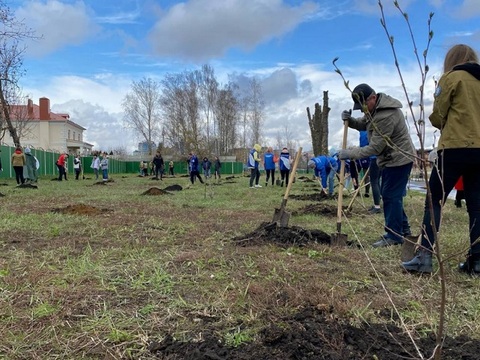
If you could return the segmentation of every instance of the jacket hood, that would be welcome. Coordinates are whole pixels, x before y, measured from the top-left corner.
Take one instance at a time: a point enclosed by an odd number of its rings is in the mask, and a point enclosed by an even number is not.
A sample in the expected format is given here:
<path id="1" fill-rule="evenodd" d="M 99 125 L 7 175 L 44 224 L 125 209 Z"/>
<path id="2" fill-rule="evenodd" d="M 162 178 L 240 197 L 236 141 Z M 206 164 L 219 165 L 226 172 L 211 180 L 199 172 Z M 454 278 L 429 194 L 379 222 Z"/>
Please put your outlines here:
<path id="1" fill-rule="evenodd" d="M 258 153 L 261 149 L 261 146 L 259 144 L 255 144 L 254 147 L 254 148 Z"/>
<path id="2" fill-rule="evenodd" d="M 461 70 L 465 71 L 469 73 L 473 76 L 478 80 L 480 80 L 480 65 L 477 63 L 465 63 L 455 66 L 452 70 L 452 71 Z"/>
<path id="3" fill-rule="evenodd" d="M 384 109 L 395 109 L 402 108 L 402 105 L 400 101 L 388 95 L 381 93 L 379 93 L 379 98 L 377 101 L 376 111 Z"/>

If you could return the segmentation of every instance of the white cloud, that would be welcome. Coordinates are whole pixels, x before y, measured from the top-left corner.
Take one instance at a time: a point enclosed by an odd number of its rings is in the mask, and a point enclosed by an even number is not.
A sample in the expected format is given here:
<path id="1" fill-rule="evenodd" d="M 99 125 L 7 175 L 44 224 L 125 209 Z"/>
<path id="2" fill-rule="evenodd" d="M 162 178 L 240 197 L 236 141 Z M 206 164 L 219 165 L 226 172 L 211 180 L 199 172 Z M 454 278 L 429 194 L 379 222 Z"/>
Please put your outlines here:
<path id="1" fill-rule="evenodd" d="M 131 131 L 123 126 L 123 113 L 112 113 L 107 111 L 101 106 L 80 100 L 71 100 L 64 103 L 52 106 L 51 111 L 57 113 L 68 113 L 70 116 L 70 120 L 88 129 L 84 133 L 84 141 L 94 145 L 94 150 L 103 151 L 109 151 L 114 149 L 123 148 L 132 151 L 136 148 L 136 142 Z"/>
<path id="2" fill-rule="evenodd" d="M 341 111 L 352 108 L 353 102 L 350 96 L 350 92 L 346 89 L 340 76 L 333 71 L 324 69 L 323 65 L 310 64 L 290 69 L 294 74 L 297 81 L 297 89 L 305 81 L 311 85 L 311 92 L 299 92 L 299 96 L 293 96 L 290 87 L 286 87 L 285 95 L 276 94 L 285 100 L 281 105 L 270 102 L 266 104 L 266 115 L 264 131 L 266 145 L 275 145 L 277 133 L 282 132 L 286 124 L 296 140 L 306 150 L 311 150 L 311 140 L 306 109 L 308 106 L 313 116 L 315 102 L 323 106 L 323 92 L 328 90 L 329 120 L 329 145 L 339 148 L 341 143 L 343 134 L 343 125 L 340 119 Z M 420 146 L 412 116 L 408 107 L 405 93 L 401 85 L 401 81 L 394 66 L 382 63 L 361 64 L 356 68 L 344 68 L 339 64 L 352 89 L 358 84 L 364 82 L 368 83 L 378 92 L 383 92 L 400 100 L 404 105 L 403 110 L 407 117 L 411 135 L 416 147 Z M 420 73 L 416 62 L 402 68 L 402 76 L 407 88 L 409 98 L 414 104 L 413 108 L 416 120 L 419 120 L 419 90 L 421 79 Z M 428 75 L 424 93 L 426 113 L 425 147 L 432 147 L 434 128 L 429 124 L 428 116 L 431 112 L 434 90 L 433 73 L 438 77 L 441 64 L 432 60 L 430 66 L 433 72 Z M 349 145 L 358 145 L 358 132 L 350 129 L 348 139 Z M 358 117 L 363 115 L 357 111 L 353 115 Z M 290 93 L 291 98 L 284 98 Z"/>
<path id="3" fill-rule="evenodd" d="M 130 89 L 131 80 L 120 76 L 115 76 L 112 74 L 98 74 L 94 80 L 78 76 L 59 76 L 50 78 L 48 83 L 42 85 L 40 89 L 25 88 L 24 92 L 34 99 L 45 96 L 51 99 L 52 103 L 62 103 L 71 100 L 81 99 L 88 103 L 100 106 L 110 113 L 115 113 L 123 111 L 121 104 L 125 95 Z"/>
<path id="4" fill-rule="evenodd" d="M 284 4 L 282 0 L 226 0 L 222 1 L 214 0 L 192 0 L 172 6 L 157 22 L 150 35 L 150 40 L 155 51 L 158 55 L 170 57 L 177 57 L 189 60 L 202 61 L 223 56 L 229 49 L 238 48 L 245 50 L 251 50 L 259 44 L 272 39 L 280 37 L 295 28 L 308 15 L 317 10 L 317 5 L 311 2 L 304 2 L 296 7 L 290 7 Z"/>
<path id="5" fill-rule="evenodd" d="M 55 0 L 49 0 L 46 2 L 34 0 L 26 3 L 16 11 L 16 17 L 24 22 L 25 25 L 35 31 L 35 36 L 42 37 L 37 40 L 31 40 L 27 42 L 27 51 L 29 55 L 36 56 L 43 56 L 68 45 L 76 45 L 81 43 L 91 35 L 97 32 L 100 28 L 94 23 L 93 23 L 83 2 L 79 1 L 71 5 Z"/>
<path id="6" fill-rule="evenodd" d="M 455 15 L 459 17 L 464 19 L 468 18 L 472 18 L 480 15 L 480 2 L 477 0 L 464 0 L 457 11 L 456 10 Z"/>

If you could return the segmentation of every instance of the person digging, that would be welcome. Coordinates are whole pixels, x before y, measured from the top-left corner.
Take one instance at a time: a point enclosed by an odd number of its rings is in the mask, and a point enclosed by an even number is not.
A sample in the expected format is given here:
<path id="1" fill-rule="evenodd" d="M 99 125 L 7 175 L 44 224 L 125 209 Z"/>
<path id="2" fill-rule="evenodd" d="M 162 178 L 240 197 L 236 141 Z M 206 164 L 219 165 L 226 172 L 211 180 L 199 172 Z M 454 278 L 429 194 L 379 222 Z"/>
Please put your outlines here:
<path id="1" fill-rule="evenodd" d="M 361 131 L 366 129 L 369 144 L 363 147 L 355 147 L 339 151 L 339 160 L 345 160 L 349 159 L 353 160 L 377 156 L 377 163 L 382 172 L 381 194 L 384 206 L 385 234 L 372 244 L 373 247 L 383 247 L 402 244 L 404 237 L 411 235 L 409 221 L 403 206 L 403 198 L 406 194 L 406 187 L 412 167 L 414 156 L 416 152 L 406 124 L 400 101 L 384 93 L 377 93 L 367 84 L 363 83 L 355 87 L 352 93 L 354 103 L 353 110 L 361 110 L 364 116 L 357 118 L 351 116 L 351 110 L 343 111 L 341 117 L 343 122 L 348 122 L 348 126 Z"/>

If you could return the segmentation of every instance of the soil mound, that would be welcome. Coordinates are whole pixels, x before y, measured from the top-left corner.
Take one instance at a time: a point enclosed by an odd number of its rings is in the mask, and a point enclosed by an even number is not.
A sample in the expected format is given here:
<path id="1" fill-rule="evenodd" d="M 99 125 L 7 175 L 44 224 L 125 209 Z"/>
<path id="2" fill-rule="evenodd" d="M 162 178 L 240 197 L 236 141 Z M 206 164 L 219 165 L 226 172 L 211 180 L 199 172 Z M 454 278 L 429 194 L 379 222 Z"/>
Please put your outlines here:
<path id="1" fill-rule="evenodd" d="M 300 200 L 309 201 L 322 201 L 330 198 L 325 194 L 323 192 L 319 192 L 319 193 L 312 194 L 292 195 L 289 196 L 290 199 Z"/>
<path id="2" fill-rule="evenodd" d="M 25 184 L 21 184 L 16 187 L 19 188 L 25 188 L 34 189 L 38 189 L 38 186 L 36 184 L 30 183 L 23 183 Z"/>
<path id="3" fill-rule="evenodd" d="M 257 245 L 267 243 L 274 243 L 281 246 L 289 246 L 293 245 L 302 246 L 313 242 L 326 244 L 330 244 L 331 236 L 320 230 L 309 230 L 294 226 L 290 227 L 280 227 L 275 223 L 262 223 L 257 229 L 250 233 L 243 236 L 234 238 L 233 241 L 237 244 L 242 246 L 253 245 Z"/>
<path id="4" fill-rule="evenodd" d="M 299 215 L 308 214 L 312 214 L 330 217 L 336 217 L 337 215 L 337 206 L 331 206 L 327 204 L 319 203 L 315 203 L 317 204 L 311 204 L 304 207 L 298 210 L 294 211 L 292 211 L 292 215 L 298 216 Z"/>
<path id="5" fill-rule="evenodd" d="M 304 176 L 300 176 L 299 178 L 298 176 L 298 180 L 302 182 L 315 182 L 312 178 Z"/>
<path id="6" fill-rule="evenodd" d="M 63 208 L 57 208 L 52 210 L 53 213 L 67 214 L 74 215 L 78 214 L 79 215 L 96 215 L 113 211 L 110 209 L 102 209 L 87 205 L 82 204 L 78 204 L 76 205 L 68 205 L 67 207 Z"/>
<path id="7" fill-rule="evenodd" d="M 176 185 L 171 185 L 165 188 L 164 190 L 169 191 L 179 191 L 183 190 L 183 187 L 179 185 L 175 184 Z"/>
<path id="8" fill-rule="evenodd" d="M 153 187 L 142 193 L 142 195 L 167 195 L 170 194 L 166 191 L 156 187 Z"/>
<path id="9" fill-rule="evenodd" d="M 348 321 L 337 318 L 333 313 L 333 309 L 319 309 L 315 307 L 309 307 L 296 314 L 279 319 L 261 331 L 259 338 L 255 342 L 244 344 L 234 348 L 228 346 L 220 339 L 215 336 L 213 331 L 206 329 L 202 332 L 203 342 L 182 342 L 176 341 L 168 334 L 161 342 L 151 341 L 148 347 L 149 351 L 162 359 L 169 360 L 177 359 L 196 360 L 216 359 L 221 360 L 235 360 L 258 359 L 266 360 L 309 359 L 341 360 L 348 359 L 415 359 L 419 356 L 410 340 L 403 330 L 392 324 L 367 324 L 357 327 L 350 325 Z M 480 341 L 463 336 L 458 338 L 446 338 L 443 346 L 442 359 L 447 360 L 470 359 L 477 359 L 480 348 Z M 416 340 L 421 352 L 425 358 L 432 354 L 435 344 L 433 335 Z"/>

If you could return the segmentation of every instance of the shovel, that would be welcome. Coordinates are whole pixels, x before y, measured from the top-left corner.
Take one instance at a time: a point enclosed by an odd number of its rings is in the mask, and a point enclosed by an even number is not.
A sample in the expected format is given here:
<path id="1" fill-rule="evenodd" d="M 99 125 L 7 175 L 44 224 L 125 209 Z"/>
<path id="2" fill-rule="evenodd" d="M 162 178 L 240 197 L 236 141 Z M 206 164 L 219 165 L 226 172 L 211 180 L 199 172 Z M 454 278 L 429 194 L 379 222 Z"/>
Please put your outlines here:
<path id="1" fill-rule="evenodd" d="M 296 155 L 291 172 L 284 196 L 279 210 L 276 207 L 273 218 L 273 222 L 279 223 L 280 227 L 287 227 L 290 217 L 290 213 L 286 212 L 285 209 L 289 194 L 293 181 L 296 171 L 299 160 L 301 156 L 302 151 L 302 147 L 300 147 Z"/>
<path id="2" fill-rule="evenodd" d="M 330 244 L 336 246 L 342 246 L 346 245 L 348 237 L 346 234 L 341 233 L 342 212 L 343 198 L 344 179 L 345 171 L 345 160 L 341 160 L 340 172 L 339 179 L 338 198 L 337 213 L 337 232 L 331 235 Z M 344 132 L 343 137 L 342 150 L 345 150 L 346 148 L 348 129 L 348 121 L 344 121 Z"/>

